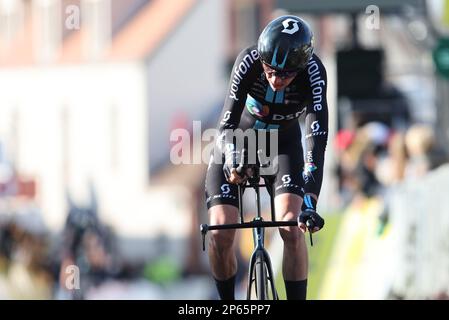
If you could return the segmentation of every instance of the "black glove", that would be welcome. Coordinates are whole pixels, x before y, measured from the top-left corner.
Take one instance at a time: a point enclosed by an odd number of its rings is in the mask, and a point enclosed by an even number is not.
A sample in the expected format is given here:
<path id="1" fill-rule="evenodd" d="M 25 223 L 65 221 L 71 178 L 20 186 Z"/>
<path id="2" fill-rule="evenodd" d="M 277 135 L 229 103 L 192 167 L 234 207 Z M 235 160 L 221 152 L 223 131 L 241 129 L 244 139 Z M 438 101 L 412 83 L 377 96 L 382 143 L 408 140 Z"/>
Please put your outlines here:
<path id="1" fill-rule="evenodd" d="M 316 212 L 316 200 L 312 197 L 310 195 L 306 195 L 305 194 L 303 203 L 301 209 L 302 211 L 298 217 L 299 222 L 306 224 L 308 228 L 313 230 L 314 227 L 318 227 L 320 229 L 324 228 L 323 227 L 325 222 L 323 218 Z M 307 225 L 307 223 L 308 219 L 309 221 L 309 225 Z"/>

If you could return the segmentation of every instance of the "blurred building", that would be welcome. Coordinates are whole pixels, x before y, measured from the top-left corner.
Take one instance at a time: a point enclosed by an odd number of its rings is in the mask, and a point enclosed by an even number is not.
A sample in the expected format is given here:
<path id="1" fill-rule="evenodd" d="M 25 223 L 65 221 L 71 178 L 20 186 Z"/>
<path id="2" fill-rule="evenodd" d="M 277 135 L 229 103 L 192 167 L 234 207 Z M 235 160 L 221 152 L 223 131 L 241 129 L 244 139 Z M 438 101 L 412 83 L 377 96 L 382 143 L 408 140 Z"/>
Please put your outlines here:
<path id="1" fill-rule="evenodd" d="M 0 5 L 0 84 L 2 91 L 0 98 L 0 137 L 11 160 L 19 172 L 32 176 L 36 181 L 37 200 L 42 208 L 45 221 L 52 230 L 61 230 L 66 214 L 65 192 L 67 188 L 77 201 L 87 201 L 88 185 L 91 181 L 97 189 L 100 206 L 100 215 L 123 236 L 138 238 L 166 234 L 181 239 L 189 231 L 184 227 L 189 221 L 189 191 L 181 186 L 152 187 L 152 177 L 169 161 L 170 131 L 182 118 L 185 125 L 208 115 L 211 109 L 222 101 L 227 79 L 223 75 L 227 58 L 226 5 L 224 1 L 124 0 L 53 0 L 13 1 L 1 0 Z M 151 248 L 145 248 L 150 255 Z"/>

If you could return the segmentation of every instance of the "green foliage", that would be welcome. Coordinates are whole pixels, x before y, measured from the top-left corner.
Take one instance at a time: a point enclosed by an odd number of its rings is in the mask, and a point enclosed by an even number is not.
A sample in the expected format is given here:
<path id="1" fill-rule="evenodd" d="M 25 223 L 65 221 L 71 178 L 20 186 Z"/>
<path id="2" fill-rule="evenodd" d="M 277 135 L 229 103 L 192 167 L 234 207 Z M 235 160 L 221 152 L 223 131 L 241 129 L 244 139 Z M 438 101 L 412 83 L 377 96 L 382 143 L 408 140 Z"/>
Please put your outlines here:
<path id="1" fill-rule="evenodd" d="M 157 260 L 147 264 L 144 269 L 144 277 L 149 280 L 156 283 L 163 285 L 170 284 L 180 279 L 181 271 L 178 265 L 173 259 L 168 256 L 160 256 Z"/>
<path id="2" fill-rule="evenodd" d="M 334 242 L 342 217 L 342 213 L 334 213 L 332 214 L 328 214 L 324 216 L 326 222 L 324 229 L 319 232 L 314 234 L 313 237 L 314 246 L 310 247 L 309 236 L 310 235 L 306 234 L 306 240 L 308 244 L 309 260 L 308 292 L 307 297 L 308 300 L 315 300 L 317 299 L 324 275 L 326 271 L 332 251 Z M 284 284 L 281 272 L 279 272 L 276 281 L 276 285 L 278 293 L 280 299 L 286 299 Z"/>

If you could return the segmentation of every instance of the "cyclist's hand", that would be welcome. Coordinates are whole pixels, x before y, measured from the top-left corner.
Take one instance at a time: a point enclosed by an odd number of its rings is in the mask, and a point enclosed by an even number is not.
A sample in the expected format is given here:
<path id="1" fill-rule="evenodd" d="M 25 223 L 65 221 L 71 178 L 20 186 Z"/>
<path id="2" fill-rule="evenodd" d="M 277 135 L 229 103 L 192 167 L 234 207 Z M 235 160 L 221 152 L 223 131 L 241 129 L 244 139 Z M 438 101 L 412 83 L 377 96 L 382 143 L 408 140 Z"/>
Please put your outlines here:
<path id="1" fill-rule="evenodd" d="M 312 228 L 311 232 L 313 233 L 318 231 L 323 228 L 325 222 L 323 218 L 315 211 L 310 209 L 306 209 L 305 211 L 302 211 L 298 217 L 298 225 L 302 232 L 305 233 L 310 226 Z M 309 226 L 307 226 L 307 221 L 309 221 Z"/>
<path id="2" fill-rule="evenodd" d="M 246 176 L 242 176 L 237 173 L 236 168 L 231 168 L 228 172 L 226 168 L 224 168 L 225 172 L 225 176 L 228 182 L 234 184 L 244 184 L 242 183 L 246 182 L 247 178 Z"/>
<path id="3" fill-rule="evenodd" d="M 316 211 L 316 206 L 317 202 L 314 197 L 310 194 L 306 194 L 304 197 L 300 215 L 298 217 L 298 227 L 305 233 L 309 229 L 313 233 L 319 231 L 324 225 L 324 220 Z"/>
<path id="4" fill-rule="evenodd" d="M 236 169 L 241 161 L 242 155 L 240 151 L 235 150 L 235 146 L 231 144 L 226 145 L 225 158 L 225 162 L 223 166 L 224 176 L 225 174 L 226 179 L 229 183 L 236 184 L 242 184 L 246 182 L 247 178 L 245 174 L 239 174 Z"/>

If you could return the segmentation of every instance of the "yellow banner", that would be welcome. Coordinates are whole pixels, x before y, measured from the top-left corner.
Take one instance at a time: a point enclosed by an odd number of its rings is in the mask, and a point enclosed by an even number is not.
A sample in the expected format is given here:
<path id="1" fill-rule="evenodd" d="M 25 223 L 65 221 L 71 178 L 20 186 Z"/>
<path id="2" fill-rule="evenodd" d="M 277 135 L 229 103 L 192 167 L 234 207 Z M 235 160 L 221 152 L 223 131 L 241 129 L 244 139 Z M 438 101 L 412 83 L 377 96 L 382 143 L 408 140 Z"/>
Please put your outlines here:
<path id="1" fill-rule="evenodd" d="M 449 0 L 444 0 L 443 8 L 443 12 L 442 23 L 444 26 L 449 27 Z"/>

